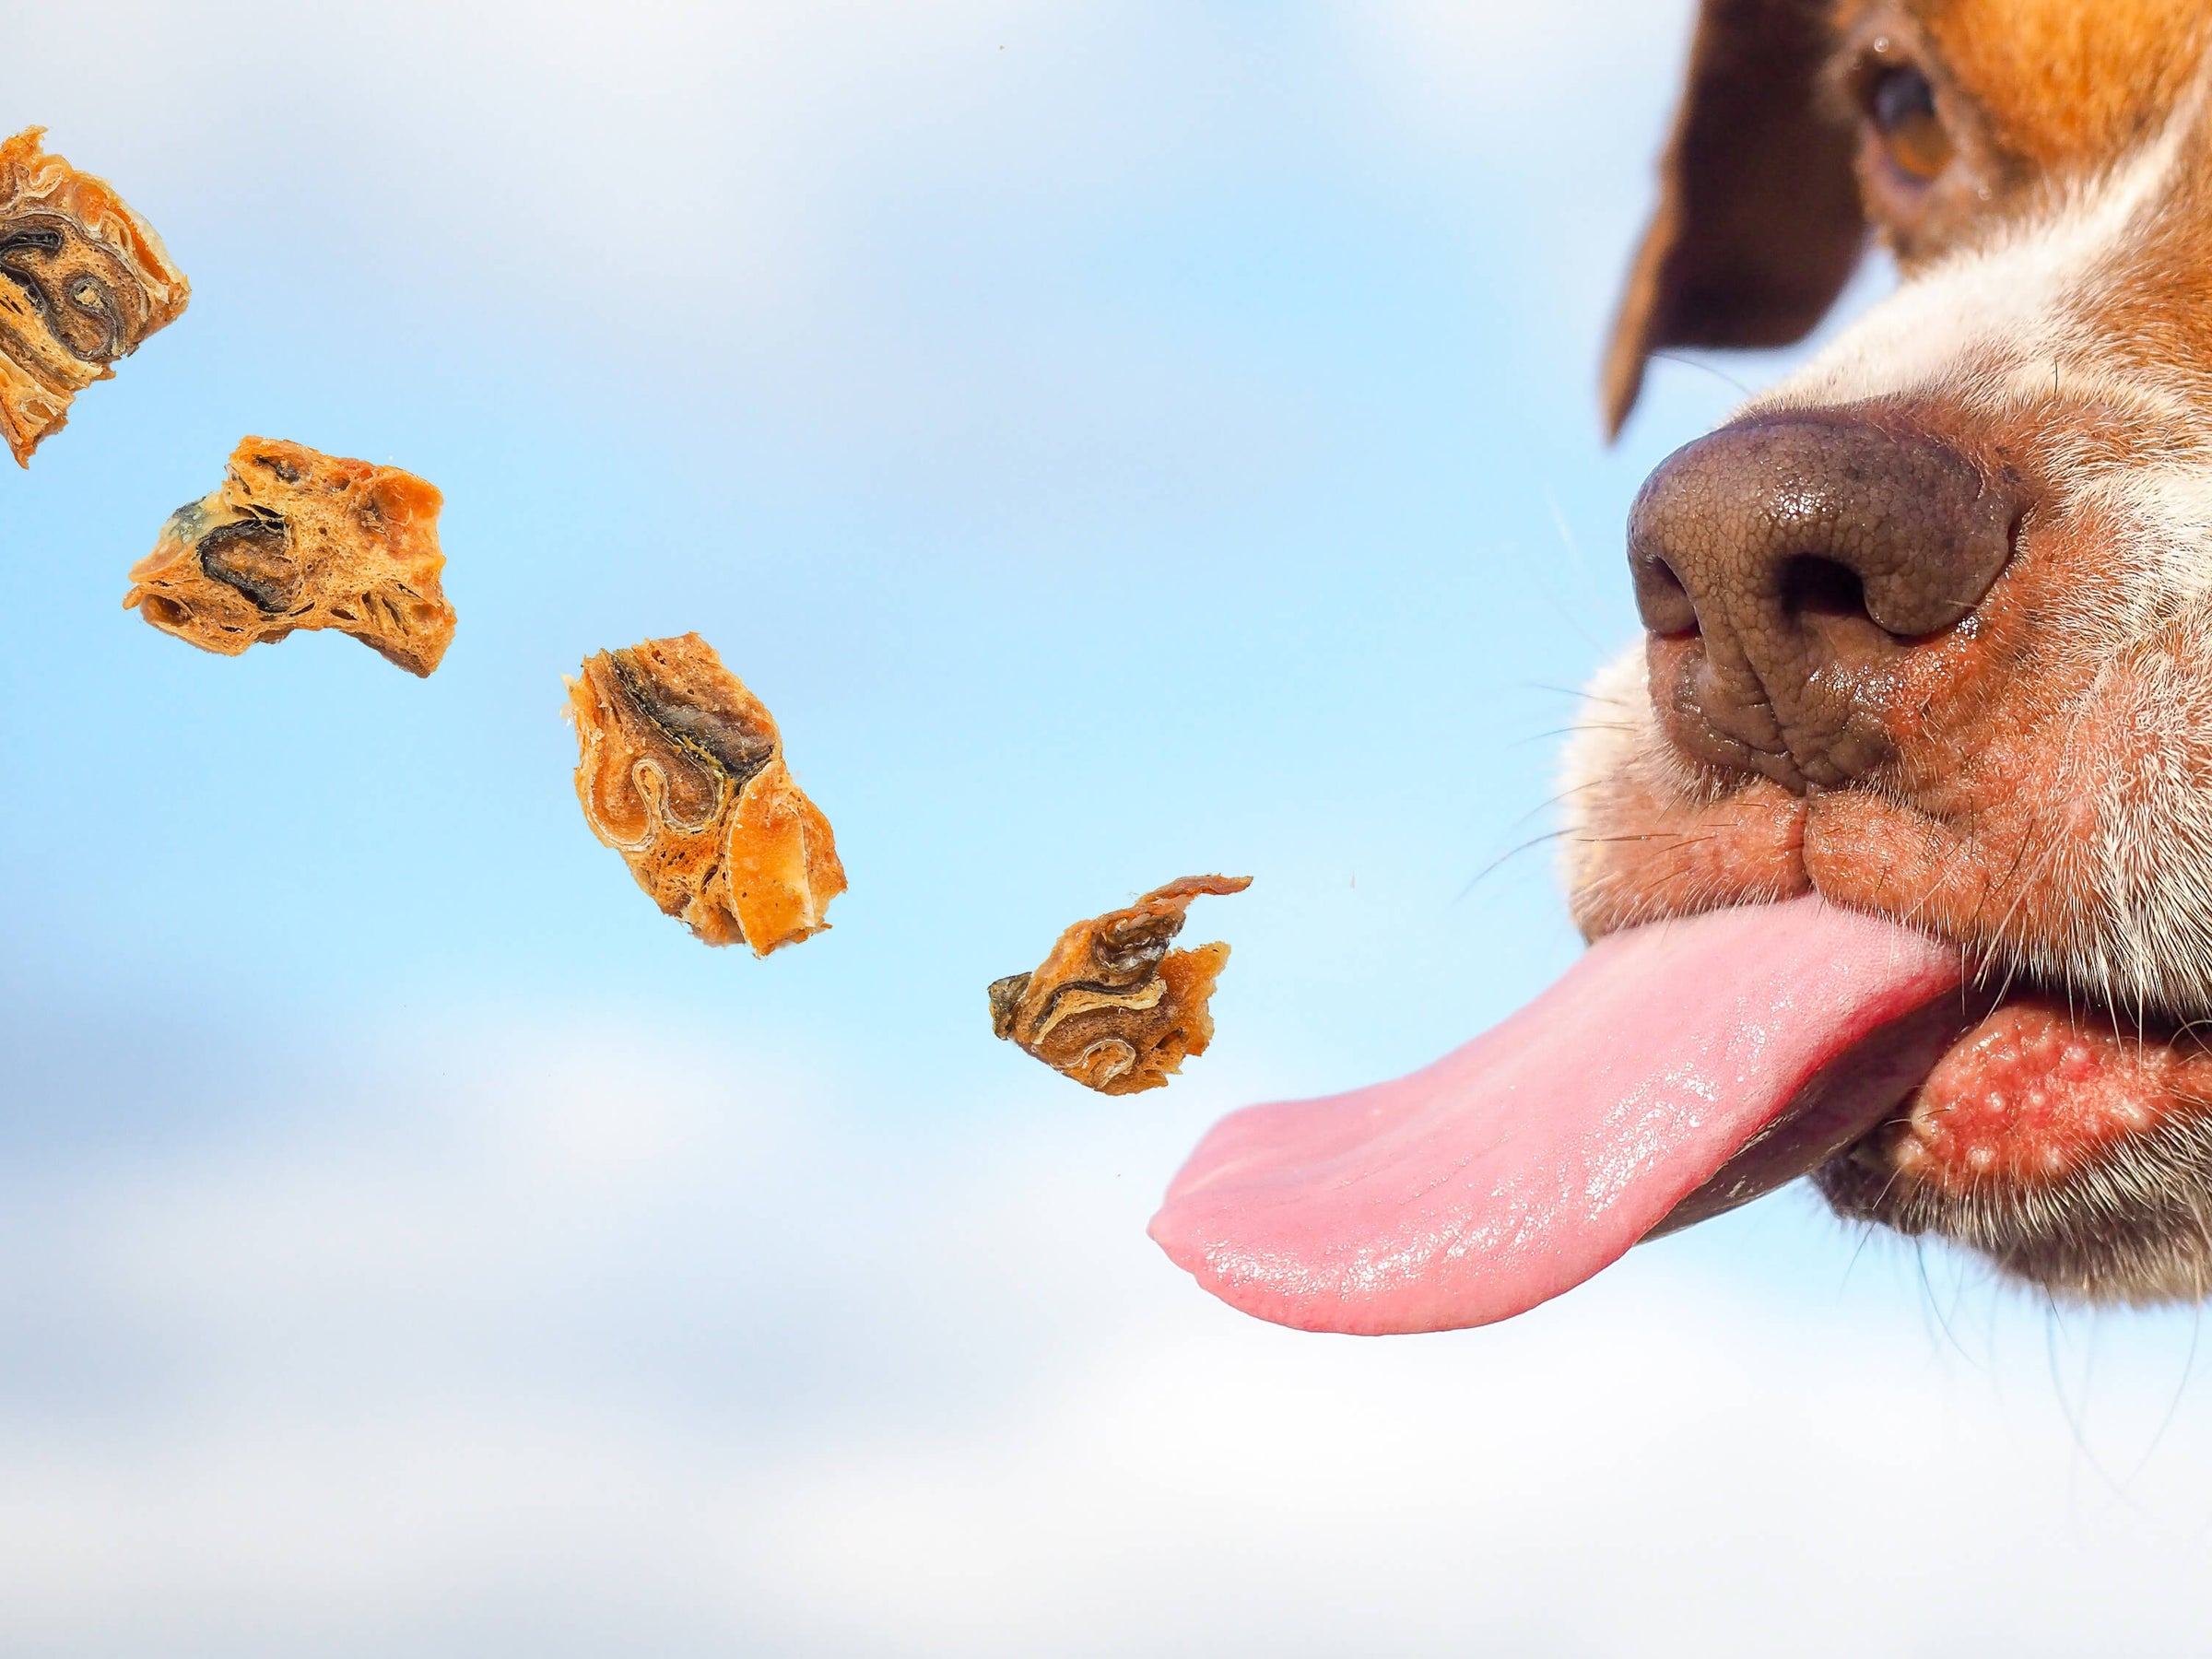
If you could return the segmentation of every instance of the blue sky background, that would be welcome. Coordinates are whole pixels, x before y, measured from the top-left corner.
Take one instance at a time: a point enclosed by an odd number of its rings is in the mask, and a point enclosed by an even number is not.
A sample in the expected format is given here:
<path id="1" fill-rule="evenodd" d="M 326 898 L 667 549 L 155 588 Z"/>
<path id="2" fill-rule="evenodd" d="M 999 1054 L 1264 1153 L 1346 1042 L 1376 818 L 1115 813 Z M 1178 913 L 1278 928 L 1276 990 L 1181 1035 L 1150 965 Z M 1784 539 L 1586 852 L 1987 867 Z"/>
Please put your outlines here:
<path id="1" fill-rule="evenodd" d="M 1859 1241 L 1794 1191 L 1647 1251 L 1562 1301 L 1498 1330 L 1374 1344 L 1279 1333 L 1205 1299 L 1142 1236 L 1167 1175 L 1220 1111 L 1408 1070 L 1527 1000 L 1575 950 L 1538 846 L 1571 688 L 1634 630 L 1618 529 L 1640 477 L 1777 363 L 1664 364 L 1622 444 L 1598 443 L 1594 366 L 1687 39 L 1683 4 L 1347 3 L 186 6 L 82 6 L 10 44 L 0 115 L 123 188 L 194 281 L 193 304 L 0 490 L 0 551 L 18 573 L 0 623 L 0 747 L 17 809 L 0 819 L 0 1645 L 21 1654 L 1360 1653 L 2173 1650 L 2205 1641 L 2212 1417 L 2190 1316 L 2061 1317 L 1889 1240 Z M 592 650 L 696 628 L 769 703 L 853 873 L 832 932 L 764 963 L 701 947 L 652 909 L 576 811 L 559 677 Z M 427 683 L 333 634 L 206 657 L 120 610 L 126 569 L 248 431 L 406 465 L 441 485 L 457 641 Z M 1253 874 L 1193 927 L 1233 943 L 1215 1049 L 1164 1094 L 1096 1099 L 989 1039 L 982 986 L 1037 959 L 1060 926 L 1180 873 Z"/>

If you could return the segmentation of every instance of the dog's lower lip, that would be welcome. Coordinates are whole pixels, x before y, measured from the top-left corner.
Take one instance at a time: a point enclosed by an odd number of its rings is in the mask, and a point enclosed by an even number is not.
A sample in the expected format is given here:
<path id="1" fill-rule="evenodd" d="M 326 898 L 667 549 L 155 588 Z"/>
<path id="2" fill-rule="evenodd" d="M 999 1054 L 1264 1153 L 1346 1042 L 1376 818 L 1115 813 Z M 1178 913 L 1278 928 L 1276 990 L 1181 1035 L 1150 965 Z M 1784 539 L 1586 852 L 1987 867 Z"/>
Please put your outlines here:
<path id="1" fill-rule="evenodd" d="M 1971 993 L 1959 998 L 1942 998 L 1871 1033 L 1814 1075 L 1785 1112 L 1644 1235 L 1646 1241 L 1680 1230 L 1745 1205 L 1813 1171 L 1853 1147 L 1891 1120 L 1956 1043 L 1982 1022 L 1998 1003 L 1993 996 Z"/>
<path id="2" fill-rule="evenodd" d="M 1952 1100 L 1925 1099 L 1929 1088 L 1942 1089 L 1944 1067 L 1985 1038 L 2000 1012 L 2064 1009 L 2063 1029 L 2091 1048 L 2117 1040 L 2138 1052 L 2166 1050 L 2183 1065 L 2199 1063 L 2209 1052 L 2199 1024 L 2159 1014 L 2123 1018 L 2102 999 L 2031 982 L 2006 980 L 1997 986 L 1970 984 L 1955 998 L 1933 1005 L 1867 1037 L 1816 1077 L 1776 1121 L 1644 1236 L 1649 1241 L 1724 1213 L 1839 1159 L 1853 1159 L 1888 1172 L 1886 1136 L 1905 1131 L 1913 1114 L 1933 1105 L 1938 1115 L 1948 1113 Z"/>

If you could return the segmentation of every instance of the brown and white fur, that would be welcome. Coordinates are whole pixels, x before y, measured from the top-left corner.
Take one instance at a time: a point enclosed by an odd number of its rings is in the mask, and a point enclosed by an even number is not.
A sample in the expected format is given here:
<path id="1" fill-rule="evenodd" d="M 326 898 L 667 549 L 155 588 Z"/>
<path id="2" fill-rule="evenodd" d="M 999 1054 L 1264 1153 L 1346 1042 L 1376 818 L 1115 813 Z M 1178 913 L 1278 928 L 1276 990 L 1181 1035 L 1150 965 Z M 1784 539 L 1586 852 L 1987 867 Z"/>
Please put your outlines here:
<path id="1" fill-rule="evenodd" d="M 1687 740 L 1673 687 L 1697 640 L 1655 634 L 1602 671 L 1568 757 L 1567 880 L 1575 919 L 1591 938 L 1650 919 L 1806 893 L 1900 918 L 1958 945 L 1987 988 L 2053 1011 L 2090 1051 L 2133 1068 L 2128 1089 L 2089 1097 L 2040 1144 L 2038 1119 L 1963 1151 L 1941 1070 L 1909 1110 L 1822 1170 L 1820 1186 L 1842 1213 L 1957 1241 L 2052 1292 L 2097 1300 L 2197 1299 L 2212 1291 L 2212 1057 L 2193 1033 L 2212 1023 L 2212 119 L 2211 0 L 1706 0 L 1658 214 L 1630 281 L 1607 371 L 1610 417 L 1625 418 L 1650 354 L 1671 346 L 1772 345 L 1807 332 L 1841 287 L 1869 233 L 1895 252 L 1901 287 L 1731 424 L 1812 411 L 1906 423 L 2023 488 L 2009 560 L 1967 618 L 1912 646 L 1849 692 L 1884 757 L 1841 782 L 1808 782 L 1784 754 L 1766 771 L 1719 763 Z M 1925 78 L 1948 158 L 1937 171 L 1900 166 L 1866 89 L 1901 65 Z"/>

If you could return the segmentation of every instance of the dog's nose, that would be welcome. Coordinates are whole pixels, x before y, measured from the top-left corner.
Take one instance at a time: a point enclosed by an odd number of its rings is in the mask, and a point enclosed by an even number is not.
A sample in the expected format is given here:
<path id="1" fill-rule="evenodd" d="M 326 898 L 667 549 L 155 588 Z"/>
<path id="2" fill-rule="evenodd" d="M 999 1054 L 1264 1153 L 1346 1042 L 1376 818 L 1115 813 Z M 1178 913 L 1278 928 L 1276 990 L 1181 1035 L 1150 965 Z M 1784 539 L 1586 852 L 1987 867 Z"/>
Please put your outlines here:
<path id="1" fill-rule="evenodd" d="M 1648 478 L 1632 510 L 1628 545 L 1640 612 L 1654 639 L 1653 693 L 1677 738 L 1707 759 L 1767 775 L 1794 790 L 1841 784 L 1877 765 L 1888 751 L 1865 703 L 1909 652 L 1971 615 L 2006 562 L 2021 510 L 2021 486 L 2010 471 L 1990 472 L 1940 439 L 1846 415 L 1778 415 L 1742 420 L 1682 448 Z"/>

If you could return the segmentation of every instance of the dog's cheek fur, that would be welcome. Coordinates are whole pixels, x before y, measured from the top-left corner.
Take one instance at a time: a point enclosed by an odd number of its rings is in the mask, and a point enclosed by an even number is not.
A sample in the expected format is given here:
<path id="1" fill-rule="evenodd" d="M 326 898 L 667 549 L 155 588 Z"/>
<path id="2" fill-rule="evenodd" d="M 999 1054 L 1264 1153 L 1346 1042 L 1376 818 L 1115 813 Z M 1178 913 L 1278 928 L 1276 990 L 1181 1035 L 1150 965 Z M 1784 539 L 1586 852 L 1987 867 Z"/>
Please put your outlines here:
<path id="1" fill-rule="evenodd" d="M 2099 712 L 2107 763 L 2097 799 L 2099 900 L 2104 914 L 2107 995 L 2119 1007 L 2149 1006 L 2201 1019 L 2212 1011 L 2212 618 L 2200 611 L 2127 653 L 2108 674 Z"/>

